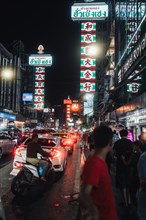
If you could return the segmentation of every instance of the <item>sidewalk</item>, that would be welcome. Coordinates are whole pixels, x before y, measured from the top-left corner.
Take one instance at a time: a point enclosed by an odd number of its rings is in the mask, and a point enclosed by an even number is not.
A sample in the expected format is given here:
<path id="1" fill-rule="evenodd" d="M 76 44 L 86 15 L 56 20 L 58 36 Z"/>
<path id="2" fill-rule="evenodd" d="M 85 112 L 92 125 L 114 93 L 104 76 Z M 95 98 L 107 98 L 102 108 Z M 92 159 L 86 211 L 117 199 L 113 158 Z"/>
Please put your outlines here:
<path id="1" fill-rule="evenodd" d="M 128 208 L 123 206 L 122 205 L 123 200 L 122 199 L 119 189 L 118 190 L 115 186 L 115 166 L 116 165 L 112 164 L 110 174 L 111 174 L 111 178 L 113 190 L 115 196 L 117 211 L 119 218 L 119 220 L 138 220 L 137 214 L 137 210 L 135 206 L 133 205 L 129 206 Z M 90 152 L 88 148 L 85 148 L 84 151 L 84 159 L 87 160 L 85 159 L 89 156 Z"/>

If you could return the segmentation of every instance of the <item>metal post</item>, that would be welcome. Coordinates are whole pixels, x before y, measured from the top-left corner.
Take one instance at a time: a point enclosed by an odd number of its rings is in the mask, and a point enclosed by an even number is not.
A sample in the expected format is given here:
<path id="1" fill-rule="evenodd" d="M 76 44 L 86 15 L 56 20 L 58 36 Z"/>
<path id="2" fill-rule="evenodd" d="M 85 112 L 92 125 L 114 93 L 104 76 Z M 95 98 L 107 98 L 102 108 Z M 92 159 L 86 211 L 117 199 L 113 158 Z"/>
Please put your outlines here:
<path id="1" fill-rule="evenodd" d="M 16 77 L 16 111 L 20 112 L 20 108 L 21 94 L 21 78 L 20 63 L 20 59 L 18 56 L 17 62 L 17 66 L 16 70 L 17 68 Z"/>
<path id="2" fill-rule="evenodd" d="M 16 97 L 15 99 L 16 95 L 16 70 L 17 72 L 16 67 L 16 55 L 14 58 L 14 69 L 15 67 L 14 76 L 13 84 L 13 88 L 12 91 L 13 89 L 12 102 L 12 110 L 15 110 Z"/>
<path id="3" fill-rule="evenodd" d="M 3 88 L 4 92 L 3 97 L 3 106 L 6 107 L 7 105 L 7 98 L 6 100 L 7 92 L 7 84 L 6 79 L 3 79 L 3 84 L 4 82 Z M 7 59 L 3 59 L 5 60 L 5 66 L 6 68 L 8 64 L 8 60 Z"/>

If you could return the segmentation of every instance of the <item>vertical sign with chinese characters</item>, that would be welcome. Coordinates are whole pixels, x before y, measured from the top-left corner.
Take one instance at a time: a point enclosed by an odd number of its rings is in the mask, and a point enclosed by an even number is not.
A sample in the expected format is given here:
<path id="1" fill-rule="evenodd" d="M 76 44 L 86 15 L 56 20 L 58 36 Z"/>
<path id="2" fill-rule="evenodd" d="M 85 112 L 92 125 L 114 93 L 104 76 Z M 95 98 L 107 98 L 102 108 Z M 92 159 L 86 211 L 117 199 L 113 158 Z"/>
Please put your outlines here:
<path id="1" fill-rule="evenodd" d="M 37 110 L 43 110 L 44 108 L 44 95 L 45 85 L 44 87 L 45 81 L 45 67 L 36 67 L 35 70 L 35 79 L 34 94 L 34 109 Z"/>
<path id="2" fill-rule="evenodd" d="M 96 22 L 93 22 L 90 21 L 86 22 L 81 22 L 81 51 L 80 70 L 80 92 L 83 93 L 91 93 L 95 92 L 95 88 L 96 84 L 95 85 L 96 75 L 96 59 L 94 58 L 93 57 L 90 52 L 92 48 L 96 42 Z"/>
<path id="3" fill-rule="evenodd" d="M 64 99 L 63 105 L 64 103 L 66 106 L 66 124 L 67 126 L 71 117 L 71 109 L 72 101 L 69 97 L 68 99 Z"/>
<path id="4" fill-rule="evenodd" d="M 45 67 L 53 65 L 52 64 L 52 56 L 49 54 L 44 54 L 44 49 L 43 45 L 39 45 L 38 48 L 38 54 L 34 54 L 29 56 L 29 65 L 34 66 L 35 66 L 35 77 L 34 94 L 34 110 L 44 110 L 44 105 L 45 87 Z"/>

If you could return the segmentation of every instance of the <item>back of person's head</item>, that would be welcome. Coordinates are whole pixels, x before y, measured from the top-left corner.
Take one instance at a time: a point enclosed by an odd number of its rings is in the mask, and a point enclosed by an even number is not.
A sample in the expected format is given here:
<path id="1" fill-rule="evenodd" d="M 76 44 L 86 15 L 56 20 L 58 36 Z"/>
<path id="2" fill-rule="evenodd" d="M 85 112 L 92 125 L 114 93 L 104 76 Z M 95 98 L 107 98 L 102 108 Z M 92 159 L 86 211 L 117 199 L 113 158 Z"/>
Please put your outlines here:
<path id="1" fill-rule="evenodd" d="M 37 133 L 33 133 L 35 134 L 32 134 L 32 140 L 34 140 L 38 138 L 38 134 Z"/>
<path id="2" fill-rule="evenodd" d="M 95 150 L 97 148 L 103 148 L 107 146 L 112 139 L 113 138 L 113 134 L 112 129 L 104 125 L 97 127 L 93 130 L 93 141 L 95 146 Z"/>
<path id="3" fill-rule="evenodd" d="M 127 137 L 128 135 L 128 130 L 127 129 L 124 129 L 120 130 L 119 134 L 120 132 L 120 137 Z"/>

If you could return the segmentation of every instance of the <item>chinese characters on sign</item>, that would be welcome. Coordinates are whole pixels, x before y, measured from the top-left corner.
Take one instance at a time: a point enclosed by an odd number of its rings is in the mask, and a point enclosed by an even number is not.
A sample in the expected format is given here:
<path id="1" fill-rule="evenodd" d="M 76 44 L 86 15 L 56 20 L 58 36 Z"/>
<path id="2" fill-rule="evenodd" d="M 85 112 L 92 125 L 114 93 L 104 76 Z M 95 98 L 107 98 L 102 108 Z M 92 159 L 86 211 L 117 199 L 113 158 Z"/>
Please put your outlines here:
<path id="1" fill-rule="evenodd" d="M 95 92 L 95 82 L 81 82 L 80 85 L 80 92 L 90 93 L 91 92 Z"/>
<path id="2" fill-rule="evenodd" d="M 39 110 L 43 110 L 44 108 L 44 95 L 45 87 L 44 89 L 45 77 L 45 68 L 43 67 L 36 67 L 35 70 L 35 85 L 34 100 L 34 109 Z"/>
<path id="3" fill-rule="evenodd" d="M 96 33 L 95 35 L 96 27 L 96 23 L 94 22 L 84 22 L 82 23 L 81 24 L 81 53 L 80 68 L 81 66 L 80 75 L 80 92 L 83 93 L 91 93 L 95 92 L 95 88 L 96 72 L 96 59 L 91 57 L 90 52 L 91 49 L 93 45 L 96 41 Z"/>

